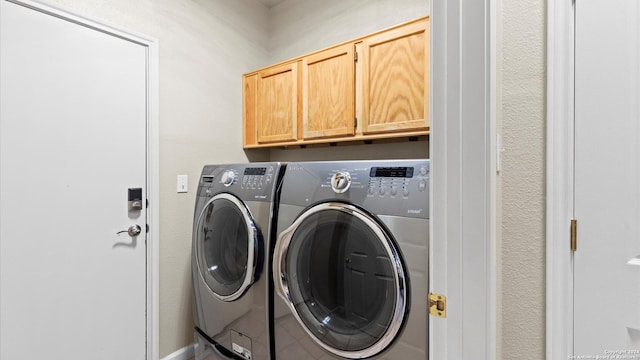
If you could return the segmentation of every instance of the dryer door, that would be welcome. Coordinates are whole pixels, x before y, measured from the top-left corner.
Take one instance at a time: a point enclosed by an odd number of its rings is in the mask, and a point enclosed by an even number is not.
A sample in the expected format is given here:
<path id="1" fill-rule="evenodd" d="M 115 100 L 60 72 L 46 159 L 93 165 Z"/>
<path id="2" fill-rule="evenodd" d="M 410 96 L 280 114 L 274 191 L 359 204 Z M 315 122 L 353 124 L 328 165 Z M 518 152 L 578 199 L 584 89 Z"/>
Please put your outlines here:
<path id="1" fill-rule="evenodd" d="M 366 358 L 382 352 L 399 334 L 408 311 L 408 278 L 397 246 L 388 232 L 375 217 L 354 206 L 342 203 L 330 202 L 313 206 L 302 213 L 291 226 L 279 235 L 274 256 L 274 278 L 277 290 L 307 333 L 322 347 L 336 355 L 348 358 Z"/>
<path id="2" fill-rule="evenodd" d="M 251 285 L 254 281 L 260 241 L 260 234 L 248 210 L 241 200 L 230 194 L 222 193 L 213 197 L 204 207 L 197 222 L 194 246 L 195 250 L 197 266 L 202 277 L 215 296 L 224 301 L 233 301 L 240 297 Z"/>

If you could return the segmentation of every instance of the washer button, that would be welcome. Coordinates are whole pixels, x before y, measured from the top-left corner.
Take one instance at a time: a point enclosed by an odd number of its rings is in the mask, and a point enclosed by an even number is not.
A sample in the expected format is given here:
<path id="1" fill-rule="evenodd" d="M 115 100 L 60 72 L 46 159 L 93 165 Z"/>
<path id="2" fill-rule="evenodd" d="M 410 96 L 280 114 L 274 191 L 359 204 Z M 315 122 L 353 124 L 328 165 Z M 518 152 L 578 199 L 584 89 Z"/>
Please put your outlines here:
<path id="1" fill-rule="evenodd" d="M 427 182 L 425 180 L 421 180 L 419 183 L 419 191 L 424 192 L 426 190 L 427 186 Z"/>
<path id="2" fill-rule="evenodd" d="M 397 194 L 397 189 L 394 185 L 394 187 L 391 187 L 390 192 L 392 196 L 398 195 Z"/>

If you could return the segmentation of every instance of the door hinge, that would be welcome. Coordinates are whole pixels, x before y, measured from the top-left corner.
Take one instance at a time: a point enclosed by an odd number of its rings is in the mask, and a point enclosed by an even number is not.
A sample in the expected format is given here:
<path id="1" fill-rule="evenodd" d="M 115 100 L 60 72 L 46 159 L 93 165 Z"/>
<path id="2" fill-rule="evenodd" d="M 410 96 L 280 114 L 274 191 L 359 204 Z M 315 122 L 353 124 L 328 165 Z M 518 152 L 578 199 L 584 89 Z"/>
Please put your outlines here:
<path id="1" fill-rule="evenodd" d="M 430 293 L 428 297 L 429 311 L 432 316 L 443 318 L 446 318 L 446 296 L 439 294 Z"/>
<path id="2" fill-rule="evenodd" d="M 577 220 L 575 219 L 571 219 L 570 226 L 570 243 L 571 251 L 574 252 L 577 250 Z"/>
<path id="3" fill-rule="evenodd" d="M 354 62 L 357 62 L 358 60 L 358 53 L 356 52 L 354 52 Z"/>
<path id="4" fill-rule="evenodd" d="M 354 119 L 354 128 L 357 128 L 358 121 L 356 116 Z"/>

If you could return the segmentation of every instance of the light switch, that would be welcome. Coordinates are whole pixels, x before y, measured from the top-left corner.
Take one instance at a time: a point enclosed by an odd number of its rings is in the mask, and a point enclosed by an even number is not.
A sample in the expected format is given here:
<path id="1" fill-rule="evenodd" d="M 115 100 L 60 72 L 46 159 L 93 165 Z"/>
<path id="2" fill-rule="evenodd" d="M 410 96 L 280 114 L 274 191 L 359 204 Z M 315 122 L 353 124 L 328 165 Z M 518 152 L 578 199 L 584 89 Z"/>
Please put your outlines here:
<path id="1" fill-rule="evenodd" d="M 180 193 L 187 193 L 188 191 L 188 175 L 177 175 L 177 192 Z"/>

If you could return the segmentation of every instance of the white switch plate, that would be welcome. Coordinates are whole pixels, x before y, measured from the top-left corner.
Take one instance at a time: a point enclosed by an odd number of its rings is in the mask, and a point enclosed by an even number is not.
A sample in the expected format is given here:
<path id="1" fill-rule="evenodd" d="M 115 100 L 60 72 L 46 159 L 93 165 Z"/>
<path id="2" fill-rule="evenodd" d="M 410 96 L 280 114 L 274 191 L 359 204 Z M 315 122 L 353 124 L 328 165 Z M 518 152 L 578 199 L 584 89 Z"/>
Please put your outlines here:
<path id="1" fill-rule="evenodd" d="M 177 192 L 180 193 L 187 193 L 188 191 L 188 175 L 177 175 Z"/>

